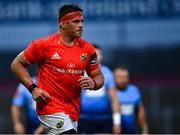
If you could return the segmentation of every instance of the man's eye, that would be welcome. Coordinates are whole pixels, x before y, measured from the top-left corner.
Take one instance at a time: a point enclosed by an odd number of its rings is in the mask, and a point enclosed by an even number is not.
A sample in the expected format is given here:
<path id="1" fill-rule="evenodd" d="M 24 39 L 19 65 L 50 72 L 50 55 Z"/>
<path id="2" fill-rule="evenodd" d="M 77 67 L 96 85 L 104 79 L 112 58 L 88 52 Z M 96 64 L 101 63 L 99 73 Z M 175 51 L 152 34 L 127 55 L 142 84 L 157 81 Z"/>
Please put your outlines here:
<path id="1" fill-rule="evenodd" d="M 81 21 L 77 20 L 72 21 L 75 23 L 79 23 Z"/>
<path id="2" fill-rule="evenodd" d="M 82 20 L 75 20 L 71 22 L 75 23 L 79 23 L 84 21 Z"/>

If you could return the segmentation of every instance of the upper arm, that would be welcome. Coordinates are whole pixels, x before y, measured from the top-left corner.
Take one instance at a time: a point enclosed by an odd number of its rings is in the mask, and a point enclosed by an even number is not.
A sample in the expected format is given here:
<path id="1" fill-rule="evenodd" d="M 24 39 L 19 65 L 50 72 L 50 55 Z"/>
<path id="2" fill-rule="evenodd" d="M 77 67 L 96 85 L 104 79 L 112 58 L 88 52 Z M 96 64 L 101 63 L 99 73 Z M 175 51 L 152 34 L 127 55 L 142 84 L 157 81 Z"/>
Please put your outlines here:
<path id="1" fill-rule="evenodd" d="M 144 106 L 141 102 L 138 106 L 139 110 L 141 110 L 145 107 Z"/>
<path id="2" fill-rule="evenodd" d="M 136 93 L 135 91 L 136 95 L 136 99 L 137 97 L 136 102 L 137 107 L 138 106 L 142 104 L 142 100 L 140 91 L 138 87 L 135 87 Z"/>
<path id="3" fill-rule="evenodd" d="M 12 63 L 11 67 L 12 66 L 13 68 L 13 65 L 20 64 L 24 66 L 25 67 L 36 62 L 40 62 L 38 61 L 42 60 L 43 56 L 43 45 L 42 47 L 43 43 L 42 40 L 38 39 L 40 40 L 35 40 L 30 43 L 27 48 L 16 57 Z"/>
<path id="4" fill-rule="evenodd" d="M 111 70 L 107 68 L 105 73 L 106 75 L 104 76 L 108 76 L 104 79 L 106 79 L 106 86 L 108 89 L 112 89 L 111 88 L 115 89 L 115 83 L 112 71 Z"/>
<path id="5" fill-rule="evenodd" d="M 36 39 L 38 40 L 33 40 L 23 52 L 23 54 L 25 58 L 28 62 L 30 64 L 37 63 L 41 62 L 44 58 L 45 53 L 44 48 L 45 48 L 44 44 L 44 40 L 42 39 Z"/>
<path id="6" fill-rule="evenodd" d="M 24 66 L 25 67 L 26 67 L 30 64 L 27 60 L 22 51 L 14 60 L 12 63 L 12 65 L 13 67 L 13 64 L 17 64 L 18 63 Z"/>
<path id="7" fill-rule="evenodd" d="M 88 62 L 86 70 L 88 75 L 89 76 L 93 78 L 94 77 L 102 74 L 101 70 L 100 69 L 100 65 L 98 60 L 97 55 L 94 48 L 92 44 L 90 44 L 88 45 L 89 55 L 89 62 Z"/>
<path id="8" fill-rule="evenodd" d="M 141 118 L 141 115 L 145 113 L 145 109 L 143 103 L 140 103 L 137 107 L 138 111 L 137 109 L 138 116 L 139 114 Z"/>
<path id="9" fill-rule="evenodd" d="M 115 87 L 111 87 L 108 89 L 108 93 L 111 99 L 114 99 L 117 95 Z"/>
<path id="10" fill-rule="evenodd" d="M 105 77 L 106 80 L 105 83 L 106 86 L 109 94 L 111 98 L 113 98 L 118 94 L 116 92 L 114 79 L 113 75 L 110 69 L 106 68 Z"/>
<path id="11" fill-rule="evenodd" d="M 21 75 L 19 74 L 23 73 L 24 69 L 28 67 L 26 66 L 29 66 L 29 63 L 25 57 L 24 56 L 22 51 L 13 61 L 11 64 L 11 69 L 16 76 Z"/>

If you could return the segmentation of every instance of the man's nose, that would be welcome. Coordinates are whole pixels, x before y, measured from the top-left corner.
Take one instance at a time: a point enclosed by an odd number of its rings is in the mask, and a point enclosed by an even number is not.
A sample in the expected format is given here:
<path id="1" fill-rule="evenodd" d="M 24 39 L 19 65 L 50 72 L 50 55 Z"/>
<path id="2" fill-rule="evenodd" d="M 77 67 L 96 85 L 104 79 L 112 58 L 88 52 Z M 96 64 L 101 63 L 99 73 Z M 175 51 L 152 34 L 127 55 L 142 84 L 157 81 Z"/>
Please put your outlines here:
<path id="1" fill-rule="evenodd" d="M 82 28 L 83 26 L 83 22 L 80 21 L 79 23 L 79 27 Z"/>

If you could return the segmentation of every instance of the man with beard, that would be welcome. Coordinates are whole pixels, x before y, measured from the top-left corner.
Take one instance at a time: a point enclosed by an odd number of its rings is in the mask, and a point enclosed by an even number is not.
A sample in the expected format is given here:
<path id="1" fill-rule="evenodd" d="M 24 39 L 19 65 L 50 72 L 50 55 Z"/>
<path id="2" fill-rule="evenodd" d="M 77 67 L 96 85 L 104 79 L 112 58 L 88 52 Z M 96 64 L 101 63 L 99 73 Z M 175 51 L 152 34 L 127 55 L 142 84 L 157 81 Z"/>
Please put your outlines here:
<path id="1" fill-rule="evenodd" d="M 129 72 L 127 68 L 125 67 L 116 67 L 114 70 L 114 76 L 117 89 L 117 92 L 121 110 L 121 133 L 124 134 L 131 134 L 136 133 L 136 119 L 141 127 L 142 131 L 143 134 L 147 134 L 148 132 L 148 127 L 146 119 L 145 111 L 144 106 L 142 102 L 140 91 L 135 85 L 129 83 Z"/>

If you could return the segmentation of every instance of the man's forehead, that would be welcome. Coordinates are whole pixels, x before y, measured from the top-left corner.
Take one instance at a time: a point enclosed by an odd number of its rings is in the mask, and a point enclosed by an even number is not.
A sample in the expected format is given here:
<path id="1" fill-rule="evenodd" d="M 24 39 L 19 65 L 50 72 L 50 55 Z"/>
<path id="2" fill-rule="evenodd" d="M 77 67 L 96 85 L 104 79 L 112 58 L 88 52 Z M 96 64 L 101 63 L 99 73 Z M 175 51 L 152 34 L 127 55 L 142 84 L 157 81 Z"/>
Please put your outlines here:
<path id="1" fill-rule="evenodd" d="M 122 69 L 117 69 L 116 68 L 115 73 L 126 74 L 128 73 L 128 70 Z"/>

